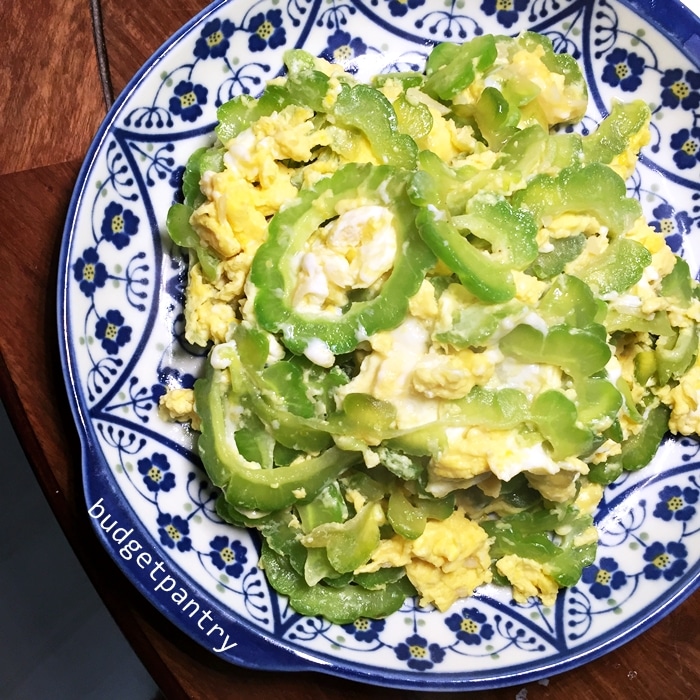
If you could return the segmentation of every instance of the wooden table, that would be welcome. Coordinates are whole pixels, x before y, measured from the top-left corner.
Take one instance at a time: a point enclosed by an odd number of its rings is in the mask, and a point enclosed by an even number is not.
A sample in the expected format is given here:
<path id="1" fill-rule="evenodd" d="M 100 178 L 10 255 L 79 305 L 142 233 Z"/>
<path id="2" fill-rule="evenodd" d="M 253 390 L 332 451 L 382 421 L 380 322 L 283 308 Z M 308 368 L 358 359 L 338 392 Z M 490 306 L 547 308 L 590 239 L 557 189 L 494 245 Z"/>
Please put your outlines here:
<path id="1" fill-rule="evenodd" d="M 313 673 L 290 674 L 257 672 L 226 665 L 191 642 L 141 598 L 102 549 L 89 525 L 81 487 L 79 444 L 66 397 L 59 358 L 56 324 L 56 292 L 57 263 L 65 215 L 78 172 L 90 143 L 111 102 L 137 70 L 174 31 L 205 6 L 205 0 L 152 1 L 132 0 L 4 0 L 0 5 L 4 49 L 0 71 L 0 258 L 4 263 L 0 279 L 0 394 L 47 499 L 91 580 L 131 645 L 168 698 L 268 698 L 276 696 L 290 700 L 316 698 L 381 698 L 391 700 L 406 697 L 406 692 L 374 688 Z M 619 649 L 580 668 L 552 677 L 547 685 L 530 682 L 526 687 L 528 700 L 602 698 L 699 698 L 700 690 L 700 596 L 694 596 L 644 634 Z M 513 699 L 520 686 L 478 694 L 478 698 Z M 445 697 L 437 693 L 419 692 L 414 697 Z"/>

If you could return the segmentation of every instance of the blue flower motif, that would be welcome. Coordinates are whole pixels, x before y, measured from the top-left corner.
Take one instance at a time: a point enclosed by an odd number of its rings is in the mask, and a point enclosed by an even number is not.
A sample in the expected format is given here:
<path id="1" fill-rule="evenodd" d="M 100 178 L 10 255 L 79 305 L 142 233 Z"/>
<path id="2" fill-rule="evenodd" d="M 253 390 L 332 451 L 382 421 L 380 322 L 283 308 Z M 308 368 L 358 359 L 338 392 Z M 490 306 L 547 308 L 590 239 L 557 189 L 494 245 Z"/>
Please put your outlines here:
<path id="1" fill-rule="evenodd" d="M 180 516 L 173 516 L 167 513 L 160 513 L 157 519 L 158 529 L 161 544 L 166 547 L 171 548 L 176 548 L 182 552 L 189 551 L 192 547 L 191 539 L 189 536 L 189 522 Z"/>
<path id="2" fill-rule="evenodd" d="M 168 279 L 165 285 L 165 290 L 171 297 L 184 306 L 184 302 L 187 283 L 187 268 L 181 269 L 174 275 Z"/>
<path id="3" fill-rule="evenodd" d="M 230 46 L 229 38 L 233 35 L 235 28 L 234 24 L 228 19 L 222 21 L 216 18 L 204 25 L 200 37 L 195 43 L 194 54 L 198 59 L 215 58 L 219 58 L 225 56 Z"/>
<path id="4" fill-rule="evenodd" d="M 246 549 L 239 540 L 231 540 L 227 537 L 222 535 L 217 535 L 210 543 L 211 550 L 209 553 L 212 562 L 216 568 L 223 571 L 234 578 L 239 578 L 243 571 L 243 566 L 247 561 L 247 554 Z"/>
<path id="5" fill-rule="evenodd" d="M 95 333 L 97 338 L 101 340 L 102 347 L 106 350 L 108 354 L 117 354 L 120 347 L 124 346 L 131 338 L 131 327 L 124 324 L 125 320 L 121 313 L 116 309 L 112 309 L 107 312 L 105 316 L 98 319 Z"/>
<path id="6" fill-rule="evenodd" d="M 159 382 L 170 386 L 175 385 L 184 388 L 193 388 L 196 378 L 191 373 L 183 372 L 179 369 L 165 366 L 158 373 Z"/>
<path id="7" fill-rule="evenodd" d="M 385 626 L 385 621 L 381 619 L 375 619 L 359 618 L 352 623 L 341 626 L 347 633 L 351 634 L 359 641 L 370 642 L 376 640 Z"/>
<path id="8" fill-rule="evenodd" d="M 408 10 L 412 10 L 423 5 L 426 0 L 390 0 L 388 5 L 391 15 L 397 17 L 401 17 L 407 14 Z"/>
<path id="9" fill-rule="evenodd" d="M 644 71 L 645 66 L 644 59 L 633 52 L 629 52 L 622 48 L 616 48 L 607 56 L 606 60 L 607 64 L 604 69 L 602 75 L 602 80 L 614 87 L 620 87 L 623 91 L 631 92 L 637 89 L 642 81 L 640 77 Z"/>
<path id="10" fill-rule="evenodd" d="M 408 666 L 413 669 L 421 671 L 430 669 L 437 663 L 441 662 L 445 656 L 445 652 L 439 645 L 434 643 L 428 644 L 427 640 L 418 634 L 414 634 L 407 638 L 405 642 L 399 643 L 394 649 L 396 655 L 399 660 L 406 661 Z"/>
<path id="11" fill-rule="evenodd" d="M 486 14 L 490 16 L 495 14 L 497 22 L 507 28 L 511 27 L 518 19 L 518 14 L 527 8 L 529 0 L 484 0 L 481 6 L 481 10 Z"/>
<path id="12" fill-rule="evenodd" d="M 656 218 L 649 223 L 653 228 L 664 236 L 669 247 L 675 252 L 679 252 L 682 248 L 683 236 L 690 231 L 693 221 L 686 211 L 675 212 L 674 208 L 669 203 L 662 203 L 655 208 L 652 213 Z"/>
<path id="13" fill-rule="evenodd" d="M 185 166 L 178 166 L 172 170 L 169 179 L 169 185 L 173 188 L 174 192 L 173 202 L 184 203 L 184 195 L 182 191 L 183 180 L 185 172 Z"/>
<path id="14" fill-rule="evenodd" d="M 353 60 L 359 56 L 365 54 L 367 50 L 367 45 L 358 37 L 352 38 L 349 33 L 338 29 L 334 34 L 329 37 L 327 46 L 320 55 L 324 59 L 343 66 L 350 72 L 354 72 L 357 68 L 351 65 Z"/>
<path id="15" fill-rule="evenodd" d="M 153 384 L 151 387 L 151 398 L 157 405 L 160 401 L 161 397 L 165 395 L 167 390 L 166 387 L 160 384 Z"/>
<path id="16" fill-rule="evenodd" d="M 206 104 L 208 92 L 207 88 L 199 84 L 195 84 L 190 81 L 182 80 L 174 89 L 174 96 L 170 98 L 169 104 L 169 108 L 172 113 L 181 117 L 183 121 L 193 122 L 203 114 L 202 105 Z"/>
<path id="17" fill-rule="evenodd" d="M 660 500 L 654 511 L 654 516 L 658 517 L 667 522 L 672 520 L 683 521 L 689 521 L 694 515 L 697 509 L 693 506 L 699 501 L 700 493 L 697 489 L 689 487 L 682 488 L 679 486 L 667 486 L 661 490 L 659 496 Z"/>
<path id="18" fill-rule="evenodd" d="M 658 579 L 662 577 L 668 581 L 670 581 L 681 576 L 687 567 L 687 549 L 683 544 L 676 542 L 670 542 L 665 546 L 659 542 L 655 542 L 648 547 L 644 553 L 644 560 L 650 563 L 645 566 L 643 570 L 644 576 L 649 579 L 654 580 Z"/>
<path id="19" fill-rule="evenodd" d="M 99 256 L 95 247 L 90 247 L 85 249 L 81 257 L 77 259 L 73 266 L 74 278 L 78 281 L 81 290 L 87 297 L 91 297 L 95 293 L 96 289 L 104 286 L 108 278 L 107 270 L 104 264 L 99 261 Z"/>
<path id="20" fill-rule="evenodd" d="M 138 470 L 144 477 L 144 482 L 149 490 L 153 492 L 161 491 L 166 492 L 172 489 L 175 485 L 175 475 L 170 470 L 170 465 L 166 455 L 156 452 L 149 458 L 140 459 L 137 463 Z"/>
<path id="21" fill-rule="evenodd" d="M 487 617 L 476 608 L 464 608 L 461 612 L 450 615 L 445 621 L 448 628 L 455 632 L 458 639 L 469 645 L 478 645 L 484 640 L 488 640 L 492 638 L 494 633 L 493 627 L 487 623 Z"/>
<path id="22" fill-rule="evenodd" d="M 700 73 L 690 70 L 686 71 L 684 75 L 682 68 L 666 70 L 661 79 L 661 86 L 664 88 L 661 93 L 662 105 L 665 107 L 675 108 L 679 106 L 686 110 L 696 110 L 700 105 Z"/>
<path id="23" fill-rule="evenodd" d="M 700 161 L 700 127 L 693 127 L 690 129 L 684 128 L 672 135 L 670 145 L 675 151 L 673 158 L 676 164 L 679 169 L 688 169 L 694 167 L 697 162 Z"/>
<path id="24" fill-rule="evenodd" d="M 286 33 L 283 24 L 281 10 L 275 9 L 271 9 L 264 13 L 260 13 L 254 16 L 250 21 L 249 30 L 251 33 L 248 44 L 250 51 L 262 51 L 269 47 L 273 49 L 283 45 L 286 41 Z"/>
<path id="25" fill-rule="evenodd" d="M 105 240 L 112 243 L 116 248 L 120 250 L 124 248 L 129 244 L 130 238 L 136 234 L 138 229 L 139 219 L 131 210 L 125 208 L 120 204 L 116 202 L 110 202 L 105 209 L 101 227 L 101 233 Z"/>
<path id="26" fill-rule="evenodd" d="M 590 591 L 596 598 L 601 599 L 607 598 L 611 595 L 611 590 L 616 590 L 622 587 L 626 582 L 627 578 L 624 572 L 620 571 L 618 563 L 612 558 L 608 557 L 602 557 L 599 566 L 594 564 L 585 568 L 582 573 L 582 581 L 590 585 Z"/>

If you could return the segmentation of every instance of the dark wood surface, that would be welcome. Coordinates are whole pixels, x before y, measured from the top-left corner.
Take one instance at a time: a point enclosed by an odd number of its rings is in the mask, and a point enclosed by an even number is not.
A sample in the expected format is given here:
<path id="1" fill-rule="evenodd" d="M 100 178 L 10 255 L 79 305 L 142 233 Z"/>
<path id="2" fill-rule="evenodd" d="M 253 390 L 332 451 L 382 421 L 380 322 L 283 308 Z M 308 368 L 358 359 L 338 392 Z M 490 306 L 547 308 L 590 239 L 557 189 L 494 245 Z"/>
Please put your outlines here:
<path id="1" fill-rule="evenodd" d="M 438 698 L 445 694 L 381 689 L 313 673 L 292 674 L 256 672 L 227 665 L 194 644 L 155 611 L 126 580 L 101 547 L 90 529 L 81 487 L 79 445 L 65 393 L 58 352 L 55 291 L 58 255 L 68 203 L 84 156 L 110 103 L 149 56 L 176 30 L 205 6 L 205 0 L 150 0 L 103 0 L 97 10 L 103 21 L 104 55 L 95 48 L 93 14 L 88 0 L 27 0 L 0 2 L 0 18 L 4 48 L 0 66 L 0 256 L 0 394 L 38 480 L 66 536 L 113 617 L 167 698 L 265 699 L 275 697 L 296 700 L 342 698 Z M 453 697 L 512 699 L 525 687 L 528 700 L 607 698 L 700 698 L 700 596 L 695 595 L 641 636 L 596 661 L 550 678 L 547 684 L 535 683 L 483 693 L 456 693 Z"/>

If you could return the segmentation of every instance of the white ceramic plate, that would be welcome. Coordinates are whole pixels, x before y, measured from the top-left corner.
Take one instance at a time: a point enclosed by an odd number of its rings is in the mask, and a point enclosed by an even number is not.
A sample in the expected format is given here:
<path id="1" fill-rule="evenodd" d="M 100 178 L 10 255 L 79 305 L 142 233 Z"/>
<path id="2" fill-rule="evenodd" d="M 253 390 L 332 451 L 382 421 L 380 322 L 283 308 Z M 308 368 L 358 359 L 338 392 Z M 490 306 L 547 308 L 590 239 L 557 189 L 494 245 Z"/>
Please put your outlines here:
<path id="1" fill-rule="evenodd" d="M 506 589 L 488 588 L 444 614 L 417 608 L 411 601 L 388 619 L 341 626 L 297 615 L 268 586 L 257 566 L 257 547 L 247 532 L 219 522 L 214 510 L 214 495 L 194 453 L 194 435 L 185 427 L 161 421 L 156 404 L 165 387 L 191 386 L 204 358 L 184 342 L 182 306 L 186 262 L 164 233 L 166 212 L 178 195 L 184 163 L 193 149 L 211 141 L 217 106 L 242 91 L 254 93 L 281 70 L 281 53 L 295 46 L 332 59 L 342 57 L 360 76 L 421 66 L 432 41 L 463 41 L 482 33 L 513 33 L 528 28 L 550 35 L 556 48 L 576 55 L 590 84 L 590 108 L 583 127 L 595 125 L 614 99 L 644 98 L 653 105 L 652 140 L 630 185 L 648 216 L 697 272 L 700 151 L 700 33 L 698 20 L 677 2 L 598 0 L 531 0 L 439 2 L 435 0 L 233 0 L 214 3 L 169 40 L 132 80 L 98 132 L 78 181 L 67 223 L 60 262 L 59 318 L 65 376 L 82 441 L 86 508 L 105 547 L 138 589 L 167 617 L 199 643 L 233 664 L 272 670 L 315 670 L 388 686 L 447 690 L 489 688 L 543 678 L 593 659 L 643 631 L 695 590 L 700 579 L 700 471 L 695 440 L 667 440 L 650 467 L 609 487 L 597 515 L 601 536 L 598 558 L 577 586 L 562 593 L 553 607 L 514 605 Z"/>

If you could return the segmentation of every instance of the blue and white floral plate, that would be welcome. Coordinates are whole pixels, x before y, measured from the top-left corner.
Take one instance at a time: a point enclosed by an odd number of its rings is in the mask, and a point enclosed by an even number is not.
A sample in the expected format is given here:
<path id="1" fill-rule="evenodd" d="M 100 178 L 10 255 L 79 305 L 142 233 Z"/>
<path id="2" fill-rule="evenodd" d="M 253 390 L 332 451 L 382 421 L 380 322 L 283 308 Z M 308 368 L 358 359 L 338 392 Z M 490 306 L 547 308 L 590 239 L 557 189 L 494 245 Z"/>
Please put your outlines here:
<path id="1" fill-rule="evenodd" d="M 387 619 L 340 626 L 295 614 L 268 586 L 257 564 L 257 547 L 247 532 L 220 522 L 214 511 L 214 494 L 194 454 L 195 435 L 186 427 L 160 420 L 156 404 L 167 387 L 191 387 L 204 358 L 183 339 L 183 289 L 187 264 L 164 232 L 167 209 L 178 198 L 184 162 L 195 148 L 211 141 L 217 105 L 242 92 L 255 93 L 281 69 L 282 52 L 296 46 L 341 62 L 362 76 L 420 66 L 432 41 L 463 41 L 482 33 L 516 33 L 528 27 L 551 36 L 556 49 L 569 51 L 581 62 L 590 85 L 590 108 L 582 129 L 596 124 L 614 99 L 644 98 L 653 105 L 652 140 L 630 185 L 652 222 L 697 271 L 700 246 L 700 21 L 675 0 L 389 0 L 218 0 L 180 30 L 133 79 L 104 122 L 88 154 L 71 204 L 60 259 L 59 314 L 63 368 L 82 441 L 86 506 L 98 536 L 124 572 L 157 609 L 199 643 L 234 664 L 268 670 L 312 670 L 394 687 L 449 690 L 490 688 L 539 679 L 586 662 L 638 635 L 693 592 L 700 582 L 700 448 L 695 440 L 667 440 L 650 467 L 609 487 L 597 515 L 601 539 L 598 558 L 575 587 L 561 594 L 553 607 L 513 604 L 507 591 L 490 587 L 444 614 L 407 604 Z"/>

